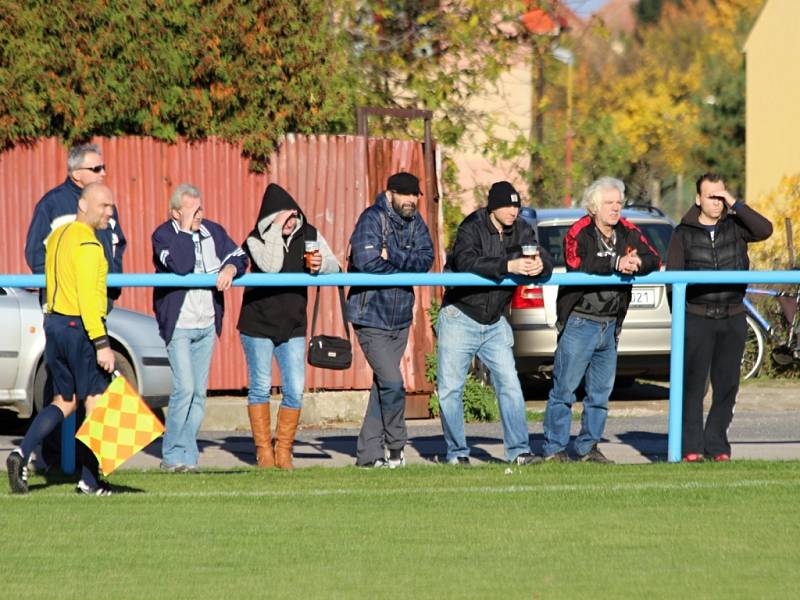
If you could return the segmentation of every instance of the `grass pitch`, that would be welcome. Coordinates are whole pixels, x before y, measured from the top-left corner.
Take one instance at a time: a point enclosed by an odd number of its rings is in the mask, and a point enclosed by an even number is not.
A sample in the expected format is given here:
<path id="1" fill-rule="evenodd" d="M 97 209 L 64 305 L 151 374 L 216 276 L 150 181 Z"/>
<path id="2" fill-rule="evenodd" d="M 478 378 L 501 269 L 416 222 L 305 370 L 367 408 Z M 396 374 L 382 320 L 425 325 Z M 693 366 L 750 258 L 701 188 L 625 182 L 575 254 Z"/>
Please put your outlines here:
<path id="1" fill-rule="evenodd" d="M 507 469 L 504 464 L 480 467 L 416 466 L 394 471 L 382 470 L 309 468 L 291 473 L 249 470 L 175 474 L 121 471 L 110 479 L 122 492 L 111 498 L 78 497 L 71 482 L 49 485 L 34 476 L 28 497 L 0 495 L 0 596 L 7 598 L 424 598 L 713 598 L 795 597 L 800 586 L 800 462 L 735 462 L 726 464 L 680 465 L 618 465 L 553 464 Z"/>

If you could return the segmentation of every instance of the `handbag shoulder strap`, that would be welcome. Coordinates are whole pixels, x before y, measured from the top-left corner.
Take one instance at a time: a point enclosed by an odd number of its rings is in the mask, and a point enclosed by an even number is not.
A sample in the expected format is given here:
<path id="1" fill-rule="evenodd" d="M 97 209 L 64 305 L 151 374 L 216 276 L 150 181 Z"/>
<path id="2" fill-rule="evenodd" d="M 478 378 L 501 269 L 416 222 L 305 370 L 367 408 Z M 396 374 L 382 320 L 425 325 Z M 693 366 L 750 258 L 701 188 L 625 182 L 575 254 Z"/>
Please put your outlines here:
<path id="1" fill-rule="evenodd" d="M 349 327 L 345 315 L 345 303 L 344 290 L 343 286 L 337 286 L 340 303 L 341 313 L 346 336 L 349 341 L 350 339 L 350 334 Z M 321 291 L 321 287 L 317 286 L 313 312 L 311 333 L 310 337 L 314 337 L 316 330 L 318 316 Z"/>

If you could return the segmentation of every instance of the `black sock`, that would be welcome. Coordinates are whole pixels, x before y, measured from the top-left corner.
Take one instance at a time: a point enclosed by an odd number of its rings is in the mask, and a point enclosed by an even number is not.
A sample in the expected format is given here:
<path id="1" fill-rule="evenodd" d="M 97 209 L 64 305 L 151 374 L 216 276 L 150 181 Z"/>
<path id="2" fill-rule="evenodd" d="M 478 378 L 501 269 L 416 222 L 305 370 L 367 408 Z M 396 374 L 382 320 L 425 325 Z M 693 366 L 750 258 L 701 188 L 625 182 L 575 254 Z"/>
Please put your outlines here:
<path id="1" fill-rule="evenodd" d="M 93 488 L 98 487 L 99 471 L 99 465 L 96 457 L 92 451 L 79 440 L 76 444 L 76 455 L 78 464 L 81 466 L 81 479 L 88 485 Z"/>
<path id="2" fill-rule="evenodd" d="M 53 431 L 64 419 L 64 414 L 57 406 L 50 404 L 43 409 L 36 417 L 26 433 L 20 446 L 23 457 L 26 462 L 33 451 L 51 431 Z"/>

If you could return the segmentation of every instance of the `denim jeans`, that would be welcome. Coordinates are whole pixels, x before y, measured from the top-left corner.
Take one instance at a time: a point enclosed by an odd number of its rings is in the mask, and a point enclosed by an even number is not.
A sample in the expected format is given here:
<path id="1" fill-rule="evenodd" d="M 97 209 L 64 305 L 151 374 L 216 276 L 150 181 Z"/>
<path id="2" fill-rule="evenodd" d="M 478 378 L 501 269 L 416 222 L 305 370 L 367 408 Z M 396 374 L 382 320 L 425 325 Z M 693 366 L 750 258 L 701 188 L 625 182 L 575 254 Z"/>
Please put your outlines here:
<path id="1" fill-rule="evenodd" d="M 437 385 L 442 426 L 447 449 L 446 460 L 470 456 L 465 435 L 462 395 L 469 367 L 476 355 L 489 370 L 492 384 L 497 395 L 503 431 L 505 457 L 509 462 L 521 454 L 530 453 L 528 429 L 524 401 L 513 355 L 513 334 L 507 320 L 503 317 L 494 324 L 484 325 L 470 318 L 452 304 L 441 309 L 437 323 L 438 351 Z"/>
<path id="2" fill-rule="evenodd" d="M 302 405 L 305 380 L 305 355 L 306 345 L 304 337 L 295 337 L 276 345 L 268 338 L 253 337 L 240 333 L 240 338 L 246 358 L 248 373 L 248 404 L 261 404 L 269 402 L 272 383 L 272 360 L 274 355 L 281 373 L 282 404 L 284 408 L 300 409 Z"/>
<path id="3" fill-rule="evenodd" d="M 173 389 L 169 401 L 162 447 L 162 461 L 169 465 L 196 465 L 199 458 L 199 451 L 197 445 L 197 436 L 204 417 L 208 377 L 216 333 L 215 325 L 206 328 L 196 329 L 176 328 L 167 347 L 167 351 L 173 378 Z"/>
<path id="4" fill-rule="evenodd" d="M 585 395 L 580 432 L 574 443 L 575 452 L 580 456 L 586 455 L 603 436 L 608 410 L 608 399 L 613 388 L 616 370 L 617 351 L 615 333 L 616 321 L 600 322 L 578 316 L 573 313 L 569 318 L 559 339 L 554 359 L 553 386 L 549 394 L 544 421 L 544 455 L 549 456 L 564 450 L 569 442 L 572 406 L 576 399 L 575 392 L 585 375 Z"/>

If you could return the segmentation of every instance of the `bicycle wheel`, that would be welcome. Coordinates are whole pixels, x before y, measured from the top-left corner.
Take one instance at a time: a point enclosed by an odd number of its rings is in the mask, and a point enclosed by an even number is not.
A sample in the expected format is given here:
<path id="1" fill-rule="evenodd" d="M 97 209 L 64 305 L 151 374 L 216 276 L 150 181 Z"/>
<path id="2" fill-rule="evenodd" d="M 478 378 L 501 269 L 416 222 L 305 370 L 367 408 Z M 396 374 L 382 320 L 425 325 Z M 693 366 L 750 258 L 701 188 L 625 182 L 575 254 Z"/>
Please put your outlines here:
<path id="1" fill-rule="evenodd" d="M 765 352 L 765 343 L 764 334 L 761 328 L 756 321 L 748 315 L 746 316 L 747 330 L 745 347 L 741 363 L 741 375 L 742 379 L 749 379 L 757 376 L 762 365 Z"/>

